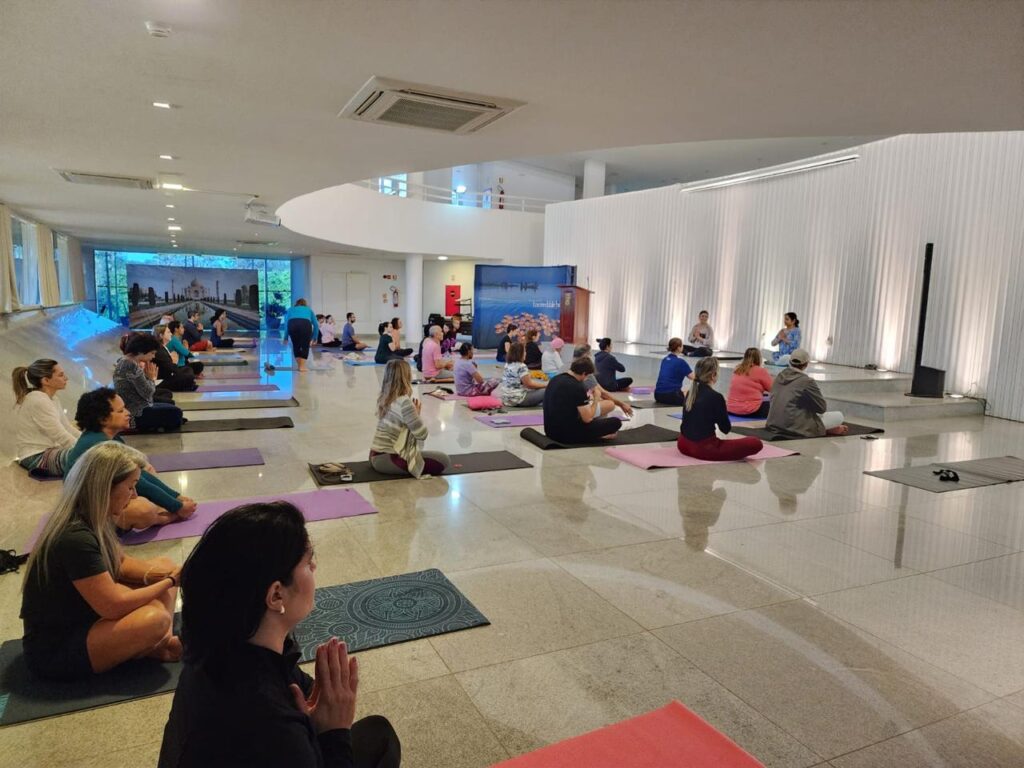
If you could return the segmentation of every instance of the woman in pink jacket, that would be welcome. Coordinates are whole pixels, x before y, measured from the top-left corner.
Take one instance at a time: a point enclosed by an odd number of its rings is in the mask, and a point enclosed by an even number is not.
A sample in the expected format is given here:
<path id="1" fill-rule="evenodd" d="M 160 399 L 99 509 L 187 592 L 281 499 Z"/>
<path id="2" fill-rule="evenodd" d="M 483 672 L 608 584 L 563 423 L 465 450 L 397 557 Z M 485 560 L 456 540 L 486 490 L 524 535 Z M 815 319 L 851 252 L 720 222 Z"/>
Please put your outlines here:
<path id="1" fill-rule="evenodd" d="M 741 416 L 752 416 L 760 418 L 767 418 L 770 403 L 762 397 L 771 391 L 773 380 L 771 375 L 762 366 L 762 357 L 759 348 L 751 347 L 746 350 L 742 362 L 734 369 L 727 397 L 727 409 L 730 414 Z"/>

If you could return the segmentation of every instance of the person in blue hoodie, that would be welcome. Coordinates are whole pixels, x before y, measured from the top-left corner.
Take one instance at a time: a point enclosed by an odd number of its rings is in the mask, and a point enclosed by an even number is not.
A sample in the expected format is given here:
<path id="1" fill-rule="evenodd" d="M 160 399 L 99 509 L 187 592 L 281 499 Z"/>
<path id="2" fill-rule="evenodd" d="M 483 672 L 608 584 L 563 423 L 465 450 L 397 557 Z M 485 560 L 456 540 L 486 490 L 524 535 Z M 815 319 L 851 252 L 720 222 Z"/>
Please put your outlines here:
<path id="1" fill-rule="evenodd" d="M 291 342 L 298 371 L 302 372 L 306 371 L 311 342 L 319 333 L 319 324 L 315 314 L 309 307 L 305 299 L 300 297 L 284 316 L 282 324 L 286 329 L 287 335 Z"/>

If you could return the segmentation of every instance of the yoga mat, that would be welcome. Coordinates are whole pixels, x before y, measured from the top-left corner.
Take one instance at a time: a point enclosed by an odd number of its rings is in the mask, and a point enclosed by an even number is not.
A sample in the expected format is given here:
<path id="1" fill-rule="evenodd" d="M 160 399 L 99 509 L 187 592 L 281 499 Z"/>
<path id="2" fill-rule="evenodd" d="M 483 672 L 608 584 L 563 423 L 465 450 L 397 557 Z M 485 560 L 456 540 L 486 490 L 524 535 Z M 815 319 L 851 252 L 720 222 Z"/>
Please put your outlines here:
<path id="1" fill-rule="evenodd" d="M 300 404 L 293 396 L 288 398 L 239 399 L 191 400 L 193 401 L 180 400 L 176 403 L 183 411 L 222 410 L 260 408 L 294 407 Z"/>
<path id="2" fill-rule="evenodd" d="M 707 461 L 682 455 L 675 446 L 663 447 L 664 446 L 618 447 L 606 447 L 605 452 L 609 455 L 645 470 L 655 468 L 682 467 L 712 464 L 732 463 L 734 462 Z M 766 444 L 760 452 L 745 459 L 734 461 L 749 461 L 773 459 L 799 454 L 797 452 Z"/>
<path id="3" fill-rule="evenodd" d="M 544 450 L 557 449 L 565 449 L 589 447 L 601 447 L 613 445 L 631 445 L 662 442 L 674 442 L 678 436 L 677 432 L 653 425 L 648 424 L 631 429 L 620 430 L 614 439 L 597 441 L 583 444 L 563 444 L 555 441 L 538 431 L 529 427 L 521 431 L 519 436 Z"/>
<path id="4" fill-rule="evenodd" d="M 260 380 L 261 374 L 257 371 L 247 371 L 245 372 L 211 372 L 208 374 L 204 372 L 203 379 L 204 382 L 209 379 L 226 380 L 252 380 L 250 379 Z"/>
<path id="5" fill-rule="evenodd" d="M 237 366 L 248 365 L 249 361 L 240 357 L 231 357 L 227 358 L 202 358 L 200 361 L 204 363 L 204 367 L 231 366 Z"/>
<path id="6" fill-rule="evenodd" d="M 682 406 L 659 403 L 652 399 L 646 399 L 644 400 L 629 400 L 627 401 L 630 406 L 634 408 L 644 409 L 657 408 L 677 408 Z"/>
<path id="7" fill-rule="evenodd" d="M 274 366 L 269 369 L 264 369 L 271 374 L 278 371 L 300 371 L 296 366 Z M 333 366 L 324 366 L 308 365 L 305 371 L 328 371 L 333 370 Z"/>
<path id="8" fill-rule="evenodd" d="M 149 455 L 149 461 L 158 472 L 180 471 L 231 467 L 261 465 L 265 463 L 261 454 L 257 448 L 243 448 L 211 451 L 202 451 Z"/>
<path id="9" fill-rule="evenodd" d="M 84 680 L 69 682 L 55 682 L 42 680 L 32 676 L 25 664 L 22 654 L 22 640 L 17 639 L 4 642 L 0 649 L 0 727 L 146 697 L 174 690 L 182 668 L 181 664 L 164 664 L 153 660 L 143 659 L 126 663 L 109 672 Z"/>
<path id="10" fill-rule="evenodd" d="M 743 427 L 737 426 L 733 431 L 738 434 L 757 437 L 765 441 L 775 442 L 793 440 L 816 439 L 809 437 L 784 434 L 761 428 Z M 847 435 L 840 436 L 830 435 L 822 435 L 817 437 L 835 437 L 858 436 L 870 434 L 883 433 L 883 429 L 847 422 L 843 422 L 849 429 Z"/>
<path id="11" fill-rule="evenodd" d="M 534 413 L 483 415 L 474 417 L 476 421 L 495 428 L 510 427 L 543 426 L 544 421 L 543 412 L 536 412 Z M 505 424 L 495 423 L 497 421 L 505 421 L 510 422 Z"/>
<path id="12" fill-rule="evenodd" d="M 314 659 L 317 646 L 334 637 L 346 640 L 350 653 L 490 624 L 488 619 L 436 568 L 423 571 L 316 589 L 313 612 L 294 629 L 294 637 L 302 652 L 302 661 Z"/>
<path id="13" fill-rule="evenodd" d="M 172 540 L 201 535 L 212 522 L 229 510 L 243 504 L 277 501 L 287 501 L 299 508 L 307 522 L 311 522 L 376 513 L 374 506 L 357 492 L 350 489 L 335 490 L 319 490 L 254 497 L 211 501 L 200 501 L 196 513 L 187 520 L 162 526 L 155 526 L 143 531 L 132 531 L 121 539 L 122 543 L 129 546 L 154 541 Z"/>
<path id="14" fill-rule="evenodd" d="M 654 390 L 654 386 L 632 386 L 629 391 L 629 394 L 640 395 L 648 395 L 653 394 Z"/>
<path id="15" fill-rule="evenodd" d="M 694 768 L 765 768 L 762 764 L 725 736 L 676 700 L 662 708 L 543 748 L 530 753 L 496 764 L 492 768 Z"/>
<path id="16" fill-rule="evenodd" d="M 345 358 L 344 361 L 344 365 L 357 366 L 367 366 L 386 365 L 386 363 L 376 363 L 373 359 L 363 360 L 354 360 Z"/>
<path id="17" fill-rule="evenodd" d="M 747 416 L 742 416 L 731 414 L 729 414 L 730 423 L 733 424 L 751 421 L 764 421 L 767 417 Z M 681 412 L 679 413 L 668 414 L 669 417 L 676 419 L 682 420 L 683 416 Z"/>
<path id="18" fill-rule="evenodd" d="M 935 493 L 940 493 L 1002 484 L 1024 480 L 1024 460 L 1015 457 L 1008 456 L 997 458 L 945 463 L 939 462 L 926 465 L 864 472 L 866 474 Z M 932 473 L 942 469 L 953 469 L 959 474 L 959 482 L 942 481 Z"/>
<path id="19" fill-rule="evenodd" d="M 494 451 L 451 455 L 452 466 L 443 475 L 465 474 L 525 468 L 531 468 L 533 465 L 506 451 Z M 368 461 L 342 462 L 353 472 L 353 481 L 349 483 L 335 482 L 322 475 L 317 468 L 318 464 L 308 464 L 310 471 L 319 486 L 350 485 L 358 483 L 405 479 L 410 479 L 410 475 L 396 475 L 380 473 L 371 467 Z"/>
<path id="20" fill-rule="evenodd" d="M 279 386 L 275 384 L 261 384 L 214 384 L 210 385 L 204 384 L 198 387 L 195 391 L 200 394 L 207 393 L 232 392 L 279 391 Z"/>
<path id="21" fill-rule="evenodd" d="M 437 390 L 423 393 L 424 395 L 428 395 L 440 400 L 447 401 L 464 401 L 469 399 L 469 396 L 458 395 L 453 393 L 452 394 L 441 392 Z"/>
<path id="22" fill-rule="evenodd" d="M 267 417 L 265 418 L 234 418 L 193 421 L 183 424 L 178 433 L 209 432 L 266 429 L 290 428 L 295 426 L 290 417 Z M 173 432 L 163 434 L 178 434 Z M 162 433 L 146 433 L 150 434 L 160 434 Z"/>

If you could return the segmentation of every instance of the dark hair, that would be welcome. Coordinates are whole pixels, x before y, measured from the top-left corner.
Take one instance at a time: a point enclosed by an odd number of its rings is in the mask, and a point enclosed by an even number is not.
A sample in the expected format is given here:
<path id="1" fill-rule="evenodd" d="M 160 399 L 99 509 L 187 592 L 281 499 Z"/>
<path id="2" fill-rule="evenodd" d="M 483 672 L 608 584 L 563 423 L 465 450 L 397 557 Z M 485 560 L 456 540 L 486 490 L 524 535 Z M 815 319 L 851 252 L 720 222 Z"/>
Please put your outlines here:
<path id="1" fill-rule="evenodd" d="M 350 311 L 346 313 L 346 319 L 349 320 L 355 315 L 355 313 Z"/>
<path id="2" fill-rule="evenodd" d="M 226 310 L 222 308 L 213 311 L 212 321 L 216 321 L 222 316 L 226 314 Z"/>
<path id="3" fill-rule="evenodd" d="M 193 317 L 201 316 L 202 310 L 198 308 L 194 308 L 187 313 L 187 317 L 191 319 Z"/>
<path id="4" fill-rule="evenodd" d="M 316 314 L 315 317 L 316 317 L 318 321 L 324 319 L 325 317 L 325 315 L 321 314 Z"/>
<path id="5" fill-rule="evenodd" d="M 524 362 L 525 358 L 525 345 L 519 342 L 511 343 L 506 356 L 506 362 L 511 363 Z"/>
<path id="6" fill-rule="evenodd" d="M 539 336 L 539 331 L 536 329 L 530 329 L 526 331 L 525 338 L 527 342 L 531 341 L 535 339 Z"/>
<path id="7" fill-rule="evenodd" d="M 612 342 L 611 338 L 607 337 L 597 339 L 598 345 L 600 351 L 606 351 L 611 346 Z"/>
<path id="8" fill-rule="evenodd" d="M 572 361 L 570 367 L 570 371 L 577 375 L 587 376 L 593 374 L 595 370 L 594 364 L 591 358 L 587 357 L 581 357 Z"/>
<path id="9" fill-rule="evenodd" d="M 159 350 L 162 346 L 161 342 L 151 334 L 138 333 L 128 339 L 124 347 L 124 351 L 126 355 L 142 355 Z"/>
<path id="10" fill-rule="evenodd" d="M 667 351 L 671 353 L 676 352 L 682 349 L 683 345 L 682 339 L 677 337 L 673 337 L 668 341 Z"/>
<path id="11" fill-rule="evenodd" d="M 197 661 L 232 653 L 255 634 L 266 611 L 266 592 L 275 581 L 290 584 L 294 570 L 308 550 L 309 540 L 302 513 L 292 504 L 282 501 L 241 505 L 220 516 L 209 526 L 185 563 L 181 575 L 181 587 L 183 596 L 182 637 L 188 661 Z"/>
<path id="12" fill-rule="evenodd" d="M 458 349 L 458 353 L 463 357 L 468 357 L 469 353 L 473 351 L 473 346 L 470 342 L 465 342 L 460 345 Z"/>
<path id="13" fill-rule="evenodd" d="M 387 322 L 381 322 L 378 326 L 378 334 L 382 336 L 384 334 L 388 324 Z"/>
<path id="14" fill-rule="evenodd" d="M 78 401 L 75 416 L 75 421 L 80 429 L 84 431 L 97 432 L 102 431 L 102 422 L 113 413 L 112 400 L 118 395 L 112 388 L 102 387 L 83 394 Z"/>
<path id="15" fill-rule="evenodd" d="M 295 306 L 308 306 L 307 302 L 304 298 L 300 298 L 295 301 Z"/>
<path id="16" fill-rule="evenodd" d="M 43 379 L 52 377 L 59 362 L 51 359 L 38 359 L 29 366 L 20 366 L 15 368 L 12 373 L 12 383 L 17 403 L 21 403 L 26 395 L 31 391 L 41 388 Z"/>
<path id="17" fill-rule="evenodd" d="M 167 328 L 174 336 L 177 330 L 182 327 L 182 323 L 178 320 L 174 320 L 167 324 Z"/>
<path id="18" fill-rule="evenodd" d="M 795 326 L 799 328 L 799 320 L 796 313 L 792 312 L 786 312 L 784 316 L 792 320 Z"/>
<path id="19" fill-rule="evenodd" d="M 506 334 L 510 333 L 515 330 L 518 330 L 518 326 L 514 323 L 509 323 L 506 327 Z"/>
<path id="20" fill-rule="evenodd" d="M 709 315 L 709 313 L 706 309 L 702 309 L 698 314 L 698 318 L 700 315 L 707 314 Z"/>
<path id="21" fill-rule="evenodd" d="M 390 322 L 391 322 L 392 328 L 396 328 L 397 329 L 400 325 L 402 320 L 398 317 L 393 317 Z"/>

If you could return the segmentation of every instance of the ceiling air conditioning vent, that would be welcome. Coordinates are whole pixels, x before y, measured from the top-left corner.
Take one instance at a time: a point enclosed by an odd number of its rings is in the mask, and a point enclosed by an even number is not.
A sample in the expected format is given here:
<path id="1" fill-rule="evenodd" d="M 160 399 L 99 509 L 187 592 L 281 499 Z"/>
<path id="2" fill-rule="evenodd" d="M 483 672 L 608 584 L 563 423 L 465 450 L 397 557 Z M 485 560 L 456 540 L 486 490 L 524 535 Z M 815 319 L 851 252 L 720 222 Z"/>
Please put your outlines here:
<path id="1" fill-rule="evenodd" d="M 102 174 L 56 169 L 60 176 L 70 183 L 87 184 L 133 189 L 151 190 L 154 186 L 152 179 L 146 178 L 106 174 Z"/>
<path id="2" fill-rule="evenodd" d="M 373 76 L 343 108 L 338 116 L 362 121 L 421 128 L 457 134 L 473 133 L 522 106 L 523 102 L 449 90 L 420 84 L 399 81 Z"/>
<path id="3" fill-rule="evenodd" d="M 240 239 L 235 241 L 237 246 L 275 246 L 280 245 L 278 241 L 245 240 L 244 240 Z"/>

